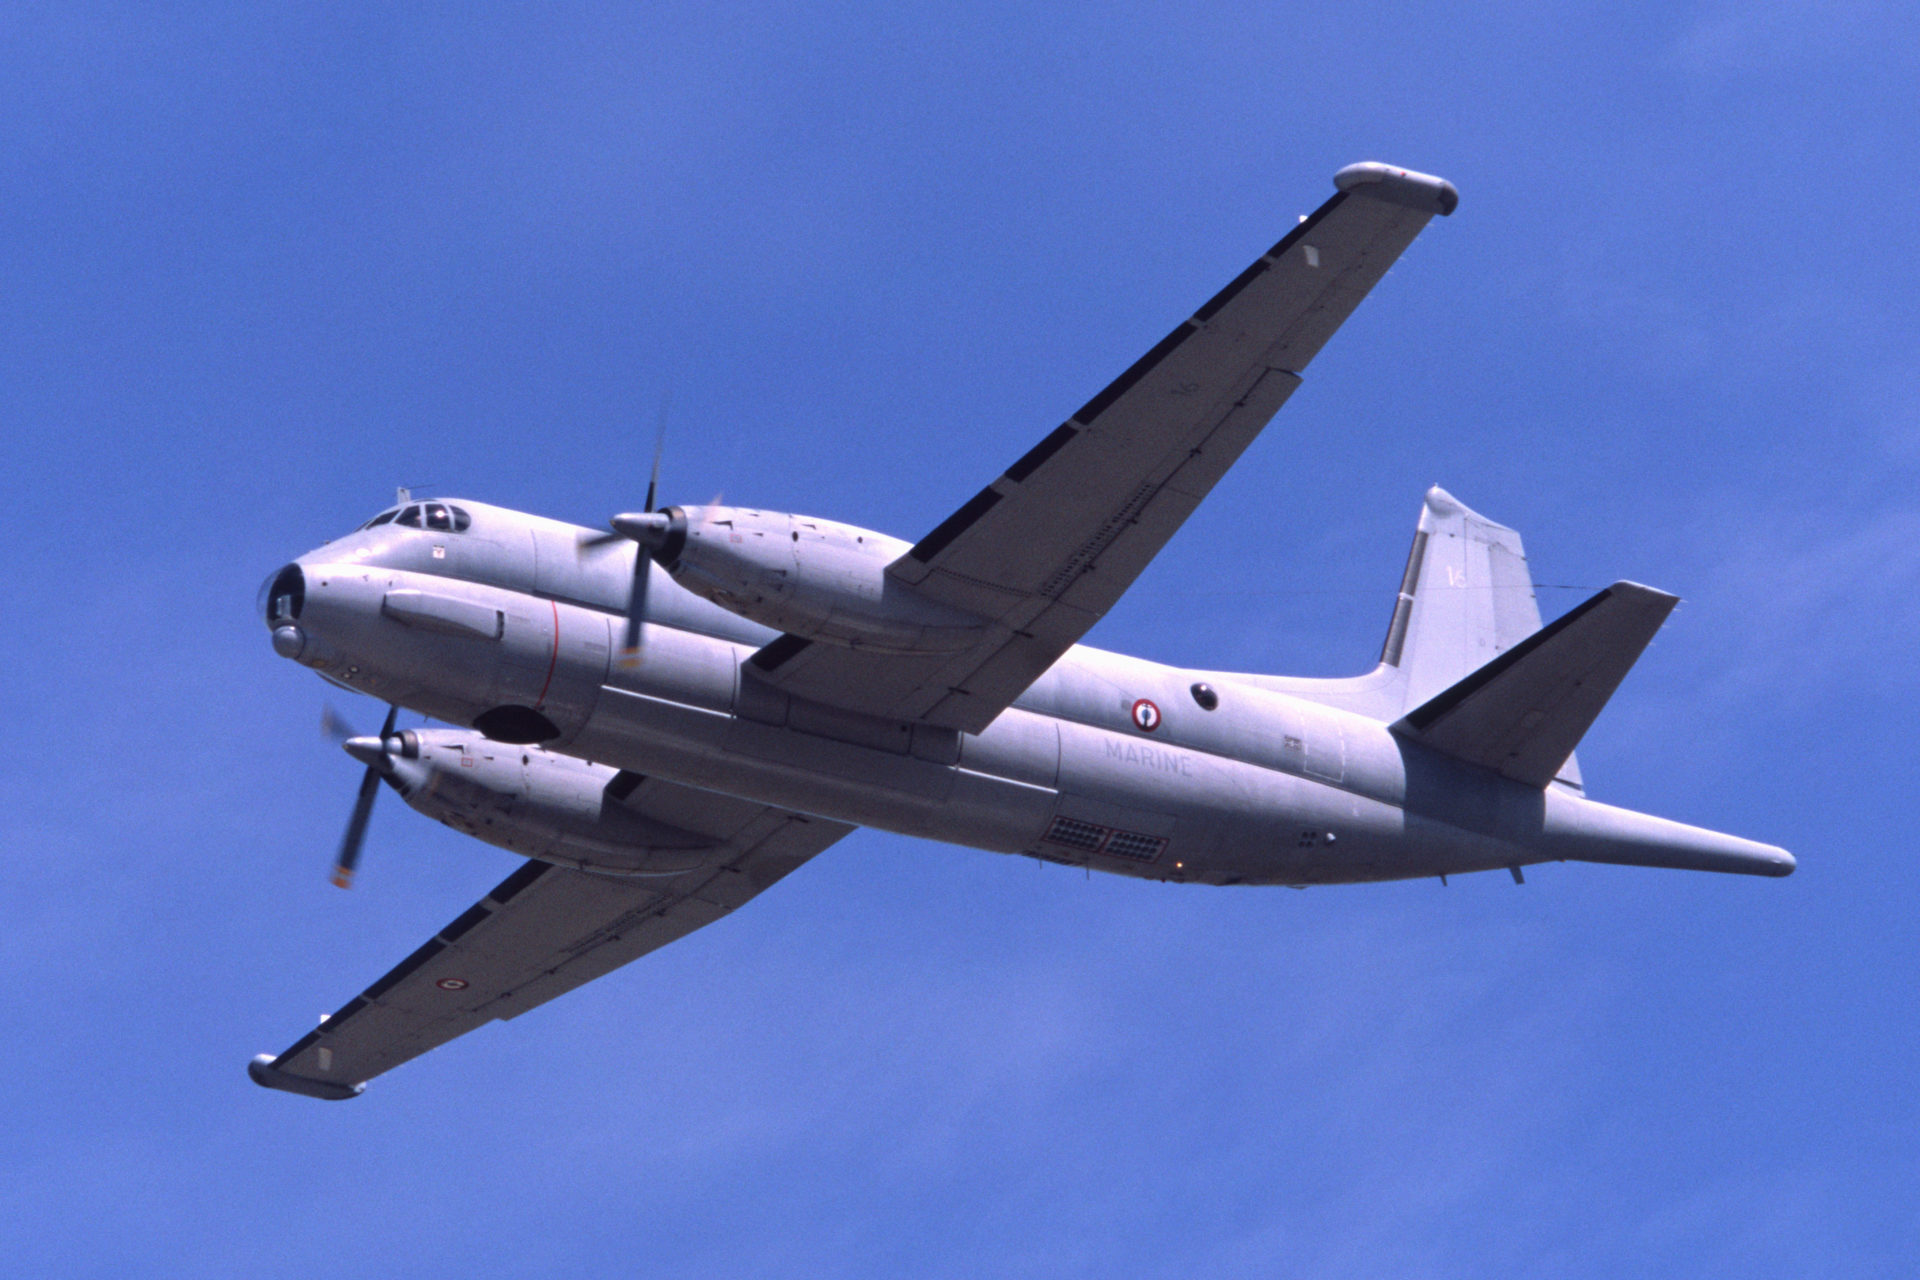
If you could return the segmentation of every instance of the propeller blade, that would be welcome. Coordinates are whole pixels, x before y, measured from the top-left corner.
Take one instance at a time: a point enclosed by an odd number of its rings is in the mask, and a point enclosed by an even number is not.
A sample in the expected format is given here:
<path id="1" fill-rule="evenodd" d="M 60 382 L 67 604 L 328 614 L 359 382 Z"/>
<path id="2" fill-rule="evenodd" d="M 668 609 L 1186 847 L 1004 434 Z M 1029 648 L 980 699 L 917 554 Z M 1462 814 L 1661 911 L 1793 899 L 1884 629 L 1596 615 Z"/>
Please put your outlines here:
<path id="1" fill-rule="evenodd" d="M 370 818 L 371 809 L 379 788 L 380 772 L 378 765 L 371 765 L 366 769 L 346 831 L 331 876 L 332 884 L 343 889 L 350 888 Z"/>
<path id="2" fill-rule="evenodd" d="M 652 552 L 662 545 L 667 534 L 668 518 L 656 510 L 666 431 L 671 403 L 671 391 L 669 387 L 662 396 L 656 435 L 656 443 L 645 501 L 641 512 L 615 516 L 610 523 L 617 534 L 635 542 L 634 570 L 626 613 L 623 640 L 617 664 L 625 669 L 638 666 L 646 597 L 651 576 Z"/>
<path id="3" fill-rule="evenodd" d="M 592 534 L 577 537 L 576 543 L 577 547 L 583 550 L 591 549 L 596 550 L 606 546 L 622 542 L 627 540 L 626 535 L 615 531 L 603 533 Z"/>
<path id="4" fill-rule="evenodd" d="M 655 512 L 659 478 L 664 451 L 665 438 L 671 402 L 671 387 L 663 392 L 657 428 L 655 453 L 643 511 Z"/>
<path id="5" fill-rule="evenodd" d="M 634 574 L 630 590 L 622 647 L 617 665 L 630 668 L 638 665 L 642 619 L 644 615 L 647 590 L 651 575 L 652 558 L 645 546 L 636 544 Z"/>
<path id="6" fill-rule="evenodd" d="M 324 735 L 337 743 L 343 743 L 348 739 L 358 735 L 351 725 L 335 711 L 331 704 L 323 704 L 323 713 L 321 719 L 321 728 Z"/>
<path id="7" fill-rule="evenodd" d="M 651 575 L 651 554 L 645 540 L 636 537 L 635 570 L 629 598 L 622 649 L 618 661 L 619 666 L 631 668 L 638 665 L 642 622 L 645 609 L 645 600 Z M 656 443 L 643 511 L 648 514 L 655 513 L 671 399 L 671 387 L 663 392 L 656 433 Z M 619 529 L 623 536 L 633 537 L 638 530 Z"/>
<path id="8" fill-rule="evenodd" d="M 379 737 L 382 754 L 369 763 L 357 794 L 355 804 L 336 859 L 331 878 L 333 884 L 344 889 L 350 889 L 370 819 L 371 811 L 383 774 L 391 767 L 384 755 L 385 744 L 392 735 L 397 720 L 398 708 L 397 704 L 390 706 Z M 344 727 L 344 723 L 328 707 L 322 722 L 330 730 Z"/>

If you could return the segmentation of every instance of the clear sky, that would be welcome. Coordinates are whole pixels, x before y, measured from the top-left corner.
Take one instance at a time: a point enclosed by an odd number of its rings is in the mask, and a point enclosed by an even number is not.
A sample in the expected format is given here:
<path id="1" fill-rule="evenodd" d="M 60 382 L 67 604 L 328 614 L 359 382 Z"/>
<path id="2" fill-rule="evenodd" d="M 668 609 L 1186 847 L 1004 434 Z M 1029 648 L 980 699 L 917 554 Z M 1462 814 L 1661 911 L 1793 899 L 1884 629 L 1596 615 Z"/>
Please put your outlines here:
<path id="1" fill-rule="evenodd" d="M 1901 3 L 1401 6 L 865 5 L 7 6 L 0 12 L 0 468 L 7 766 L 0 774 L 6 1103 L 0 1110 L 0 1257 L 20 1276 L 1906 1276 L 1920 1258 L 1914 711 L 1920 608 L 1919 20 Z M 1595 797 L 1790 847 L 1801 870 L 1786 882 L 1592 866 L 1308 892 L 1149 885 L 863 831 L 722 923 L 512 1024 L 491 1025 L 332 1105 L 258 1089 L 244 1076 L 466 907 L 515 863 L 384 798 L 353 893 L 325 882 L 359 769 L 318 734 L 321 682 L 272 654 L 252 599 L 265 574 L 385 506 L 402 483 L 595 524 L 641 498 L 661 395 L 674 398 L 663 498 L 803 510 L 915 538 L 1027 448 L 1328 195 L 1334 170 L 1365 158 L 1441 173 L 1462 191 L 1314 364 L 1303 388 L 1091 641 L 1187 666 L 1344 675 L 1376 655 L 1423 490 L 1434 482 L 1525 535 L 1548 617 L 1623 576 L 1687 599 L 1580 749 Z"/>

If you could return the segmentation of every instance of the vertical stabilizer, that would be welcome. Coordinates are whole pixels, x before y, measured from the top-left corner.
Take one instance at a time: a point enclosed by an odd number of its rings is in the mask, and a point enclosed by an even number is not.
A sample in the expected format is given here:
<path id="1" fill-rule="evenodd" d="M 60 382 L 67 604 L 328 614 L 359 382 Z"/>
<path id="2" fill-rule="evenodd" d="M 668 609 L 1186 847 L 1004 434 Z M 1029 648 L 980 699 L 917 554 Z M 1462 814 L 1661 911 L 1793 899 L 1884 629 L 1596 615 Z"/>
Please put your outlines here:
<path id="1" fill-rule="evenodd" d="M 1240 676 L 1250 683 L 1390 722 L 1423 705 L 1541 629 L 1541 616 L 1520 534 L 1473 512 L 1438 486 L 1428 490 L 1377 668 L 1364 676 L 1333 680 L 1272 676 Z M 1554 779 L 1578 791 L 1582 788 L 1577 762 L 1570 756 Z"/>
<path id="2" fill-rule="evenodd" d="M 1541 629 L 1541 616 L 1521 538 L 1517 531 L 1479 516 L 1437 485 L 1427 492 L 1412 549 L 1381 656 L 1382 667 L 1396 668 L 1404 677 L 1402 709 L 1418 708 Z M 1577 763 L 1569 757 L 1558 777 L 1576 788 L 1581 784 Z"/>
<path id="3" fill-rule="evenodd" d="M 1405 707 L 1420 705 L 1538 630 L 1542 621 L 1519 533 L 1472 512 L 1444 490 L 1436 487 L 1428 491 L 1381 660 L 1406 674 Z"/>

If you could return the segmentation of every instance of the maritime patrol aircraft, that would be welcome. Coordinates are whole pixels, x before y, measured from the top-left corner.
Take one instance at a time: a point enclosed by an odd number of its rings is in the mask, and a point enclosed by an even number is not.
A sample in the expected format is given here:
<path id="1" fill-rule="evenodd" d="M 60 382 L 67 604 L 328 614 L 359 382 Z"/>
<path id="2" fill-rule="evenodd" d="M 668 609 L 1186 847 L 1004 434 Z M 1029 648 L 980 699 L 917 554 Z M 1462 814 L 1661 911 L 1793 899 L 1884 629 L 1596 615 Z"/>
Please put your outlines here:
<path id="1" fill-rule="evenodd" d="M 1429 221 L 1456 209 L 1455 187 L 1427 174 L 1366 162 L 1339 171 L 1333 195 L 1110 384 L 915 543 L 825 519 L 713 504 L 645 509 L 594 530 L 467 500 L 406 501 L 279 570 L 262 589 L 261 609 L 277 653 L 394 706 L 378 736 L 340 736 L 366 770 L 334 875 L 350 880 L 381 783 L 427 816 L 528 859 L 487 895 L 283 1052 L 249 1064 L 258 1084 L 322 1099 L 350 1099 L 373 1077 L 489 1021 L 514 1017 L 728 914 L 859 826 L 1155 880 L 1225 885 L 1315 885 L 1503 871 L 1566 860 L 1785 876 L 1796 864 L 1785 850 L 1589 800 L 1573 750 L 1677 601 L 1674 595 L 1619 581 L 1543 628 L 1520 537 L 1436 488 L 1427 493 L 1378 664 L 1355 679 L 1315 679 L 1180 669 L 1079 645 L 1298 386 L 1314 355 Z M 401 706 L 448 726 L 395 731 Z"/>

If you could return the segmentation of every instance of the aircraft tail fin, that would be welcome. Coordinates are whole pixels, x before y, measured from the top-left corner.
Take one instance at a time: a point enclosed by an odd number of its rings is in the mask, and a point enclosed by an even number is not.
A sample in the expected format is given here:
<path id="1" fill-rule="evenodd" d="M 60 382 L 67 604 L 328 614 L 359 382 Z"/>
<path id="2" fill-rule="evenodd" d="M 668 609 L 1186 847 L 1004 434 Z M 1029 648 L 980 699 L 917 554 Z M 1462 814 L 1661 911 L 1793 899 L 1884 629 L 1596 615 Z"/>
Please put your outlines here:
<path id="1" fill-rule="evenodd" d="M 1410 721 L 1434 706 L 1434 732 L 1441 733 L 1437 702 L 1541 634 L 1541 615 L 1520 534 L 1473 511 L 1436 486 L 1425 495 L 1415 536 L 1378 666 L 1366 675 L 1337 679 L 1267 676 L 1240 677 L 1260 686 L 1392 723 L 1407 736 L 1424 740 Z M 1572 716 L 1570 733 L 1561 730 L 1569 753 L 1647 640 L 1619 641 L 1625 660 L 1585 717 Z M 1576 757 L 1563 752 L 1548 780 L 1584 795 L 1584 787 Z M 1532 740 L 1531 752 L 1553 752 L 1561 738 Z M 1491 715 L 1492 702 L 1478 701 L 1472 714 Z M 1524 772 L 1533 777 L 1539 769 L 1530 753 Z M 1451 753 L 1477 758 L 1465 743 Z"/>
<path id="2" fill-rule="evenodd" d="M 1541 618 L 1520 535 L 1471 511 L 1445 491 L 1436 486 L 1428 491 L 1381 658 L 1382 665 L 1398 668 L 1406 680 L 1403 708 L 1417 707 L 1539 630 Z"/>
<path id="3" fill-rule="evenodd" d="M 1411 709 L 1391 726 L 1394 733 L 1539 788 L 1564 778 L 1574 748 L 1677 603 L 1677 597 L 1638 584 L 1618 582 Z"/>

